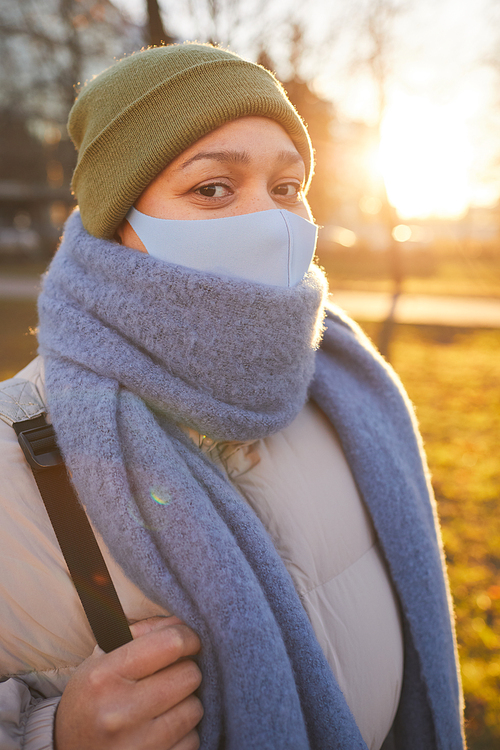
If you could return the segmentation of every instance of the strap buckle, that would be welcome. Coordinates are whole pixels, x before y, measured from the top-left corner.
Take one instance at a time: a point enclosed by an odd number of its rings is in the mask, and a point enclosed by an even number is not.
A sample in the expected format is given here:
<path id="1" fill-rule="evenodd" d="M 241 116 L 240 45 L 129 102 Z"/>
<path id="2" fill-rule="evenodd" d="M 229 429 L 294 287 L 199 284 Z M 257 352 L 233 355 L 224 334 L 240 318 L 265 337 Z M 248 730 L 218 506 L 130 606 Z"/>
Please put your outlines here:
<path id="1" fill-rule="evenodd" d="M 18 436 L 19 443 L 30 466 L 34 470 L 44 469 L 63 464 L 63 459 L 56 442 L 54 429 L 51 425 L 47 424 L 42 426 L 37 427 L 20 432 Z"/>

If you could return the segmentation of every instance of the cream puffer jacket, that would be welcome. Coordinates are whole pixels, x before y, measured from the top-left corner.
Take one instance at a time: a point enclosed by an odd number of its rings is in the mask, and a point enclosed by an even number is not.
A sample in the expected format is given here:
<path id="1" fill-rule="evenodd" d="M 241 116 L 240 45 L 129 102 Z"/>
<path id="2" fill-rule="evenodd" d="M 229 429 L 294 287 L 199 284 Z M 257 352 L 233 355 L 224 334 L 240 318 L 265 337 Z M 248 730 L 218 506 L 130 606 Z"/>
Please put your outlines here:
<path id="1" fill-rule="evenodd" d="M 316 406 L 309 402 L 289 427 L 266 439 L 247 444 L 215 443 L 190 431 L 191 438 L 219 465 L 264 523 L 290 573 L 322 647 L 370 750 L 379 750 L 393 722 L 398 705 L 403 673 L 403 644 L 398 605 L 368 513 L 361 500 L 334 430 Z M 19 447 L 14 429 L 0 420 L 0 552 L 2 573 L 0 595 L 0 750 L 48 750 L 53 747 L 52 728 L 57 703 L 75 668 L 92 653 L 96 643 L 73 585 L 29 467 Z M 148 600 L 132 582 L 127 579 L 96 532 L 99 543 L 129 622 L 170 613 Z M 35 384 L 43 397 L 43 362 L 39 357 L 17 376 Z"/>

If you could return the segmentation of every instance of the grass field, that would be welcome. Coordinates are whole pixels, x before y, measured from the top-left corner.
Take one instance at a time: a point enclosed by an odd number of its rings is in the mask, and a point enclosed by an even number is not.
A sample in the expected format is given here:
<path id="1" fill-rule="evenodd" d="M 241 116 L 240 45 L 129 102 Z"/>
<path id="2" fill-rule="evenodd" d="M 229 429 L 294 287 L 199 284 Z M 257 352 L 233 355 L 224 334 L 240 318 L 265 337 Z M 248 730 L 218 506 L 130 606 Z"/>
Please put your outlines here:
<path id="1" fill-rule="evenodd" d="M 500 331 L 474 331 L 412 326 L 396 326 L 390 357 L 415 404 L 427 450 L 442 524 L 452 590 L 456 607 L 458 638 L 465 693 L 468 742 L 471 750 L 494 750 L 500 747 L 500 498 Z M 27 331 L 36 325 L 35 302 L 0 301 L 0 378 L 10 377 L 30 360 L 36 350 L 36 341 Z M 376 326 L 365 325 L 368 334 L 376 338 Z"/>
<path id="2" fill-rule="evenodd" d="M 500 331 L 469 331 L 427 327 L 397 326 L 391 352 L 392 363 L 403 381 L 415 406 L 425 443 L 441 520 L 451 586 L 456 609 L 458 642 L 466 702 L 467 736 L 471 750 L 495 750 L 500 747 L 500 375 Z M 375 335 L 375 325 L 368 332 Z"/>

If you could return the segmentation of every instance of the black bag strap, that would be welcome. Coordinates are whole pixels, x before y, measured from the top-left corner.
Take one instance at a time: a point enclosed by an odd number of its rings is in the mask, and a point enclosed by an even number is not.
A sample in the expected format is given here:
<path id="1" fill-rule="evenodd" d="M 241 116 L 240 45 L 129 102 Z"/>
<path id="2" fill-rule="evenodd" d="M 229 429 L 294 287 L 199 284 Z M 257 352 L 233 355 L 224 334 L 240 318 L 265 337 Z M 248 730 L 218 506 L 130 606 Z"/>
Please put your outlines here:
<path id="1" fill-rule="evenodd" d="M 18 441 L 31 468 L 74 584 L 97 642 L 103 651 L 108 652 L 132 640 L 131 632 L 109 572 L 85 512 L 79 502 L 57 444 L 54 430 L 43 413 L 29 419 L 11 423 L 18 437 Z"/>

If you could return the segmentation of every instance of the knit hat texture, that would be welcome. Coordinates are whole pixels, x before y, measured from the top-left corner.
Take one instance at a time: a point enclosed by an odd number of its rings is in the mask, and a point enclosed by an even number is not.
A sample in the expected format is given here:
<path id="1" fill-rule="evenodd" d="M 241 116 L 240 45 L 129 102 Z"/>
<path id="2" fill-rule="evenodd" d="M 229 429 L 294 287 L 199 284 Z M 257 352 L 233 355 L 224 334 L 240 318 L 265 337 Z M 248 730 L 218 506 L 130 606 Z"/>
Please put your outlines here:
<path id="1" fill-rule="evenodd" d="M 83 88 L 70 113 L 68 125 L 69 133 L 78 150 L 78 159 L 72 182 L 72 188 L 78 202 L 83 223 L 88 232 L 96 237 L 111 238 L 130 208 L 158 173 L 194 142 L 223 124 L 244 116 L 265 116 L 277 121 L 288 133 L 305 162 L 308 183 L 313 172 L 313 151 L 305 126 L 280 84 L 272 74 L 262 67 L 225 50 L 208 45 L 186 43 L 147 49 L 125 58 L 98 75 Z"/>

